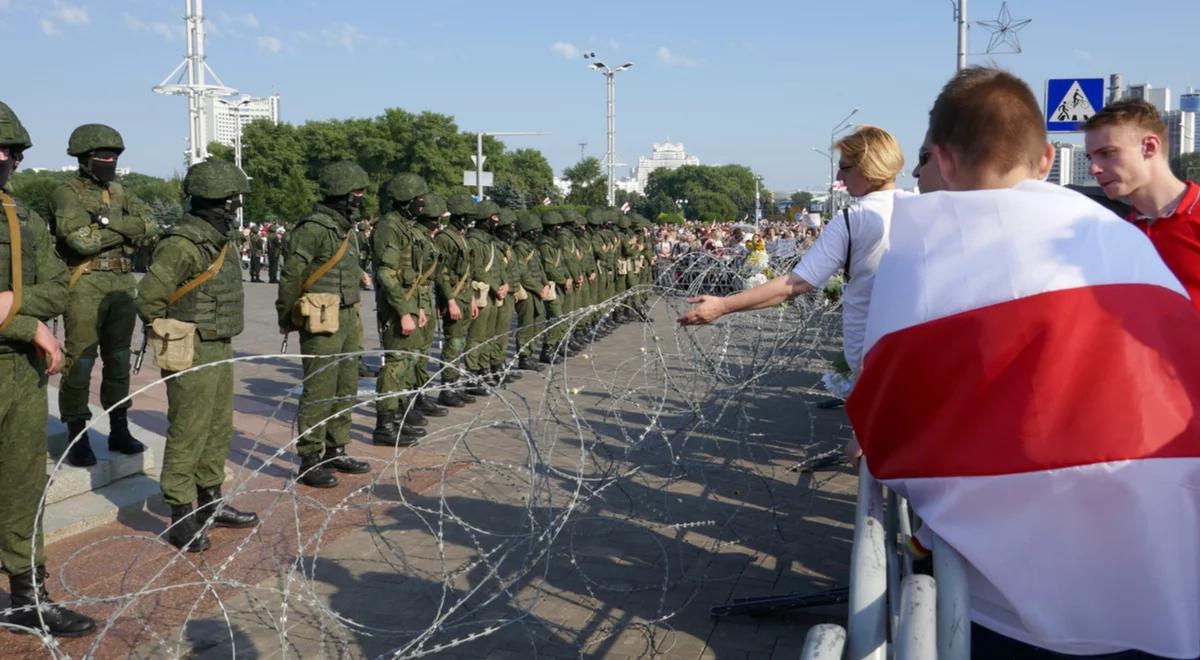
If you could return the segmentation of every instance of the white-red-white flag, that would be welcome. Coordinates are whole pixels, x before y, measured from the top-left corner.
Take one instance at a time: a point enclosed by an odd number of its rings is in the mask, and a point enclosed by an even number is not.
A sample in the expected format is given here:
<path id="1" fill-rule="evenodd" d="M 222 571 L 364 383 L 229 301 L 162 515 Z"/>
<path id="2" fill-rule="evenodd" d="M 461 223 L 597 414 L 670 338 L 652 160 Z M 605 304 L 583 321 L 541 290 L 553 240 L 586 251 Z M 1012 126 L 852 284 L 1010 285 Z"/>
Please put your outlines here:
<path id="1" fill-rule="evenodd" d="M 972 620 L 1005 635 L 1062 653 L 1097 654 L 1130 648 L 1172 658 L 1196 658 L 1200 647 L 1200 316 L 1148 240 L 1132 226 L 1078 193 L 1043 182 L 1026 181 L 1010 189 L 921 195 L 896 200 L 888 250 L 876 275 L 868 319 L 864 366 L 846 406 L 873 475 L 905 495 L 930 529 L 959 551 L 968 563 Z"/>
<path id="2" fill-rule="evenodd" d="M 552 201 L 551 197 L 547 196 L 542 200 L 542 205 L 549 205 L 553 202 Z"/>
<path id="3" fill-rule="evenodd" d="M 622 214 L 627 214 L 631 208 L 631 204 L 629 202 L 625 202 L 621 207 L 620 210 Z"/>

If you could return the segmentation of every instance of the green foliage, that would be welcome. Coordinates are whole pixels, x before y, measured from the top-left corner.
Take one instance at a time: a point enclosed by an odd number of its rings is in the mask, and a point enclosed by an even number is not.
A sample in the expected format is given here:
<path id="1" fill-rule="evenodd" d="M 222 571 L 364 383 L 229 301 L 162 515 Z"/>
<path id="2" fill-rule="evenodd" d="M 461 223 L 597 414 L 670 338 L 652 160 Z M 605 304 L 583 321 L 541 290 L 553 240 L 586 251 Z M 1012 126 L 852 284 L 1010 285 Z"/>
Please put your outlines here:
<path id="1" fill-rule="evenodd" d="M 1200 152 L 1193 152 L 1191 153 L 1183 154 L 1172 161 L 1171 166 L 1173 171 L 1178 178 L 1189 180 L 1200 181 Z"/>
<path id="2" fill-rule="evenodd" d="M 808 210 L 811 202 L 813 198 L 812 194 L 806 191 L 798 191 L 791 194 L 790 199 L 792 210 L 801 209 Z"/>
<path id="3" fill-rule="evenodd" d="M 724 213 L 723 221 L 748 216 L 753 217 L 755 209 L 755 175 L 747 166 L 733 164 L 720 166 L 689 165 L 674 169 L 658 169 L 651 173 L 647 185 L 646 193 L 648 201 L 642 213 L 652 215 L 675 211 L 675 200 L 688 199 L 684 214 L 690 219 L 704 218 L 704 213 Z M 764 189 L 759 192 L 763 209 L 769 209 L 773 203 L 770 192 Z"/>
<path id="4" fill-rule="evenodd" d="M 565 201 L 569 204 L 587 207 L 607 207 L 607 177 L 602 174 L 599 161 L 593 157 L 587 157 L 575 165 L 564 170 L 564 178 L 571 182 L 571 190 Z"/>
<path id="5" fill-rule="evenodd" d="M 662 225 L 681 225 L 685 223 L 685 219 L 682 213 L 670 213 L 664 212 L 655 216 L 655 223 Z"/>
<path id="6" fill-rule="evenodd" d="M 689 198 L 688 209 L 688 217 L 707 222 L 730 222 L 738 219 L 739 210 L 735 203 L 725 194 L 718 192 L 701 192 Z"/>
<path id="7" fill-rule="evenodd" d="M 75 175 L 73 172 L 29 171 L 19 170 L 13 174 L 10 181 L 15 195 L 44 218 L 49 220 L 49 201 L 52 194 L 59 184 Z"/>

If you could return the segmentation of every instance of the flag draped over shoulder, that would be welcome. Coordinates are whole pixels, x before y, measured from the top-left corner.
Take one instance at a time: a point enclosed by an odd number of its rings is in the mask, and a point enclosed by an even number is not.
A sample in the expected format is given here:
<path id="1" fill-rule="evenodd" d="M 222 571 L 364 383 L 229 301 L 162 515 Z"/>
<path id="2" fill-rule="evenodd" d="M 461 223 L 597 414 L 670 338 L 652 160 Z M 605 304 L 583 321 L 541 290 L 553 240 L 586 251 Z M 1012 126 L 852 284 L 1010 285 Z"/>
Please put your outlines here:
<path id="1" fill-rule="evenodd" d="M 1200 315 L 1144 234 L 1082 195 L 1047 183 L 1027 181 L 1011 189 L 923 195 L 896 201 L 889 252 L 881 260 L 870 304 L 863 372 L 846 406 L 873 475 L 907 496 L 929 528 L 958 550 L 969 564 L 973 620 L 1006 635 L 1063 653 L 1096 653 L 1132 648 L 1168 657 L 1193 658 L 1200 655 Z"/>

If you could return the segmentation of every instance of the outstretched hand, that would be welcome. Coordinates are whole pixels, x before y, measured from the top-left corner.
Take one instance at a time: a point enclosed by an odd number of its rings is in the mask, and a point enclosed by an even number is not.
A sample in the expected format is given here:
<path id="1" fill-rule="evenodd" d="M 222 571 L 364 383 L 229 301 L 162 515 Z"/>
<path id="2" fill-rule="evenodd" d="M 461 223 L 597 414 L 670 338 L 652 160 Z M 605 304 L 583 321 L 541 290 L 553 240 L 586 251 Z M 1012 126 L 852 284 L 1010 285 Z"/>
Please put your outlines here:
<path id="1" fill-rule="evenodd" d="M 693 297 L 688 299 L 688 303 L 694 305 L 676 320 L 681 325 L 701 325 L 710 323 L 721 317 L 724 313 L 722 297 L 707 295 Z"/>

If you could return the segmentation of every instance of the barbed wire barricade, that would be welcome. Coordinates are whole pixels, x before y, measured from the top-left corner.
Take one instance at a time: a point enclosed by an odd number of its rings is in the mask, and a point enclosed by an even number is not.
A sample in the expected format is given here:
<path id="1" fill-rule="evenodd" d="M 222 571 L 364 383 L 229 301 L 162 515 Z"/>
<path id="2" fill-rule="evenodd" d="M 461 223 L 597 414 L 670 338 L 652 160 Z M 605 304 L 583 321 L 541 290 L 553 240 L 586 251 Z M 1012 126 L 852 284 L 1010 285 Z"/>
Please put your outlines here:
<path id="1" fill-rule="evenodd" d="M 684 631 L 692 635 L 688 604 L 720 601 L 745 571 L 724 568 L 735 547 L 769 556 L 777 545 L 798 542 L 796 514 L 832 475 L 792 471 L 804 459 L 832 455 L 845 428 L 820 430 L 810 400 L 832 355 L 840 349 L 840 307 L 819 293 L 761 312 L 733 315 L 712 326 L 682 329 L 674 323 L 689 296 L 740 290 L 747 279 L 739 261 L 698 253 L 660 264 L 655 283 L 602 303 L 604 311 L 645 305 L 647 321 L 623 326 L 615 335 L 431 424 L 420 445 L 370 452 L 371 473 L 341 480 L 351 486 L 319 492 L 296 484 L 294 415 L 301 354 L 241 356 L 235 369 L 274 366 L 288 392 L 271 398 L 258 433 L 239 443 L 239 467 L 223 489 L 228 501 L 257 512 L 263 521 L 256 530 L 210 530 L 214 549 L 198 554 L 181 553 L 167 543 L 165 529 L 139 529 L 87 542 L 53 565 L 63 577 L 52 593 L 59 602 L 98 618 L 98 632 L 90 638 L 62 641 L 35 636 L 49 657 L 185 657 L 207 649 L 216 657 L 255 655 L 418 657 L 445 652 L 480 654 L 501 638 L 535 653 L 669 655 Z M 378 398 L 371 387 L 362 389 L 353 404 L 357 422 L 349 450 L 355 455 Z M 460 366 L 429 359 L 430 384 L 423 391 L 394 393 L 407 402 L 418 392 L 436 400 L 443 372 Z M 105 579 L 87 590 L 72 582 L 84 564 L 104 563 Z M 637 630 L 644 649 L 612 646 L 629 630 Z M 134 402 L 164 388 L 161 380 L 134 392 Z M 795 258 L 772 258 L 774 272 L 788 272 Z M 590 308 L 559 320 L 573 327 L 587 318 Z M 375 350 L 369 356 L 399 357 Z"/>

